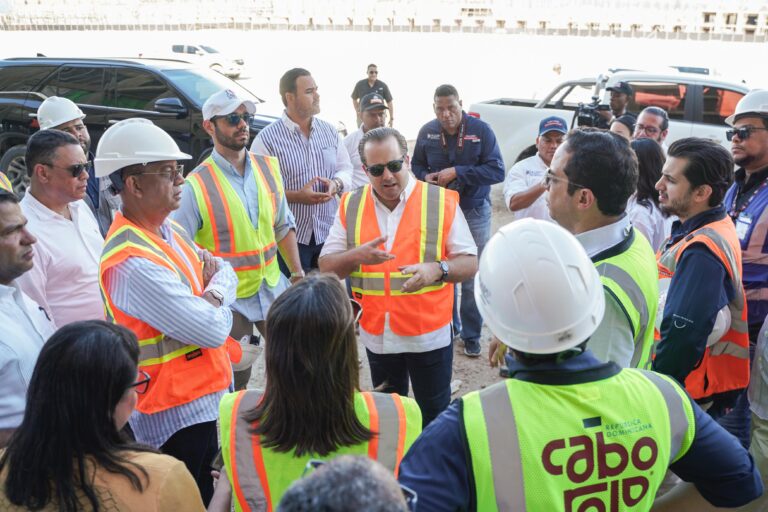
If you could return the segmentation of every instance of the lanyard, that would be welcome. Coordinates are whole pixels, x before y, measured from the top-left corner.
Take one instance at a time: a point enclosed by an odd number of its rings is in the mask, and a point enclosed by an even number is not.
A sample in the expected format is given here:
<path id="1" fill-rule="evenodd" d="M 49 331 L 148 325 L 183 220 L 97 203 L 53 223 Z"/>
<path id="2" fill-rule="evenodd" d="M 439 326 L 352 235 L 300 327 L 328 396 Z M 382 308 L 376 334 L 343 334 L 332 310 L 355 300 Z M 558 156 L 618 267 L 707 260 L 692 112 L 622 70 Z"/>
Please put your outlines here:
<path id="1" fill-rule="evenodd" d="M 464 118 L 462 118 L 462 121 L 459 127 L 457 140 L 456 147 L 456 153 L 459 154 L 463 151 L 465 131 L 466 127 L 466 122 Z M 441 137 L 441 143 L 443 151 L 447 154 L 448 152 L 447 145 L 447 141 L 445 131 L 441 129 L 440 135 Z"/>
<path id="2" fill-rule="evenodd" d="M 738 196 L 738 192 L 734 194 L 732 204 L 729 212 L 729 216 L 733 219 L 736 219 L 749 205 L 753 200 L 768 184 L 768 176 L 763 181 L 761 185 L 754 190 L 750 196 L 742 205 L 737 211 L 736 207 Z"/>

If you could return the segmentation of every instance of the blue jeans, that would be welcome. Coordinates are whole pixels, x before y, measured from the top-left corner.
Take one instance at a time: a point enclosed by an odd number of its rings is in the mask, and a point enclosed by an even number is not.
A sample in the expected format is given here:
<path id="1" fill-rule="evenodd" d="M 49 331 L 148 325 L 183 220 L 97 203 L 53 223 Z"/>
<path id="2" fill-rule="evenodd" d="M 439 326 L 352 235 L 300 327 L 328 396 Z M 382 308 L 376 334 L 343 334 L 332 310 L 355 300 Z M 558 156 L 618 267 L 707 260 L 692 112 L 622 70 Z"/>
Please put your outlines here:
<path id="1" fill-rule="evenodd" d="M 421 410 L 424 428 L 449 405 L 451 392 L 450 387 L 452 372 L 453 350 L 452 343 L 445 347 L 422 353 L 377 354 L 366 349 L 374 388 L 383 393 L 396 393 L 404 396 L 408 396 L 409 386 L 409 377 L 412 384 L 415 399 Z"/>
<path id="2" fill-rule="evenodd" d="M 749 449 L 751 434 L 751 411 L 749 406 L 748 393 L 746 387 L 738 395 L 731 409 L 727 410 L 718 409 L 707 411 L 723 428 L 737 438 L 745 449 Z M 750 366 L 754 357 L 756 345 L 750 342 Z"/>
<path id="3" fill-rule="evenodd" d="M 324 244 L 316 244 L 315 241 L 314 234 L 312 234 L 309 244 L 305 244 L 297 243 L 301 266 L 306 273 L 318 268 L 318 260 Z M 286 263 L 278 251 L 278 262 L 280 270 L 286 277 L 290 278 L 290 272 Z"/>
<path id="4" fill-rule="evenodd" d="M 474 276 L 461 283 L 461 305 L 458 305 L 456 289 L 455 289 L 453 314 L 454 328 L 455 332 L 460 332 L 463 341 L 479 341 L 483 322 L 482 318 L 477 308 L 474 293 Z M 482 205 L 476 208 L 463 211 L 472 236 L 478 249 L 478 259 L 490 236 L 491 220 L 491 201 L 487 199 Z"/>

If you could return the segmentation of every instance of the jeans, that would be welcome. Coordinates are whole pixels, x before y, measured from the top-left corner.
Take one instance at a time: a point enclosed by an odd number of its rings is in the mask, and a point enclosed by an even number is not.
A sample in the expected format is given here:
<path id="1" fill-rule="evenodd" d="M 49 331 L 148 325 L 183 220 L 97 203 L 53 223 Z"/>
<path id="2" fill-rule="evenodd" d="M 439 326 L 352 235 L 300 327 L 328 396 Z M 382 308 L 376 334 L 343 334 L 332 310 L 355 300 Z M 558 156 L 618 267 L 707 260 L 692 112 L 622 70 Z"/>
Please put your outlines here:
<path id="1" fill-rule="evenodd" d="M 474 293 L 474 277 L 461 283 L 461 296 L 460 307 L 457 298 L 457 292 L 454 296 L 454 307 L 453 314 L 455 330 L 459 332 L 463 341 L 479 341 L 483 322 L 482 318 L 477 308 Z M 491 219 L 491 205 L 488 198 L 481 206 L 463 212 L 473 238 L 477 246 L 479 258 L 485 245 L 490 237 Z"/>
<path id="2" fill-rule="evenodd" d="M 404 396 L 408 396 L 409 384 L 409 377 L 412 384 L 415 399 L 421 410 L 424 428 L 449 405 L 451 392 L 450 385 L 452 372 L 453 350 L 452 343 L 445 347 L 422 353 L 376 354 L 366 349 L 374 388 L 383 393 L 396 393 Z"/>
<path id="3" fill-rule="evenodd" d="M 750 445 L 750 425 L 752 414 L 749 405 L 748 392 L 745 387 L 738 395 L 731 409 L 724 411 L 707 411 L 723 428 L 737 438 L 745 449 L 749 449 Z M 750 367 L 754 356 L 756 347 L 754 343 L 750 343 Z"/>
<path id="4" fill-rule="evenodd" d="M 309 273 L 310 271 L 318 268 L 318 260 L 324 244 L 316 244 L 314 234 L 312 234 L 309 244 L 305 244 L 297 243 L 301 266 L 305 273 Z M 278 260 L 280 271 L 289 279 L 291 273 L 287 265 L 278 251 Z"/>
<path id="5" fill-rule="evenodd" d="M 213 479 L 211 475 L 211 464 L 216 456 L 218 448 L 217 442 L 216 421 L 210 421 L 189 426 L 175 433 L 160 448 L 160 452 L 174 457 L 184 463 L 195 480 L 200 491 L 203 502 L 207 507 L 213 495 Z"/>

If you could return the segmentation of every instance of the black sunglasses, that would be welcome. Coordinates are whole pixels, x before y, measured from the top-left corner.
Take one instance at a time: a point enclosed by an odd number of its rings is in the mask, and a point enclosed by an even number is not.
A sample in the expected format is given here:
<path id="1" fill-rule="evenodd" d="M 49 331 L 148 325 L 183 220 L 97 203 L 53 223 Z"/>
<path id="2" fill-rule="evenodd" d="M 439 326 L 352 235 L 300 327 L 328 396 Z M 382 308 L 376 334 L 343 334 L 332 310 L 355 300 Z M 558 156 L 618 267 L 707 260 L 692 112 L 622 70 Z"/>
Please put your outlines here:
<path id="1" fill-rule="evenodd" d="M 57 168 L 66 170 L 71 173 L 73 178 L 78 178 L 85 172 L 90 172 L 92 167 L 90 162 L 78 164 L 74 164 L 69 166 L 59 166 L 49 163 L 41 162 L 42 164 L 53 168 Z"/>
<path id="2" fill-rule="evenodd" d="M 232 113 L 227 115 L 221 116 L 216 116 L 212 119 L 223 119 L 231 126 L 238 126 L 242 120 L 249 126 L 254 117 L 252 114 L 245 112 L 247 113 L 240 114 Z"/>
<path id="3" fill-rule="evenodd" d="M 404 163 L 405 157 L 398 160 L 393 160 L 384 164 L 378 164 L 370 166 L 365 166 L 366 171 L 374 177 L 380 177 L 383 173 L 385 168 L 394 173 L 401 171 Z"/>
<path id="4" fill-rule="evenodd" d="M 726 130 L 726 137 L 728 141 L 731 141 L 736 134 L 740 140 L 744 140 L 748 139 L 753 131 L 762 130 L 768 130 L 768 128 L 764 128 L 748 126 L 746 127 L 731 129 Z"/>

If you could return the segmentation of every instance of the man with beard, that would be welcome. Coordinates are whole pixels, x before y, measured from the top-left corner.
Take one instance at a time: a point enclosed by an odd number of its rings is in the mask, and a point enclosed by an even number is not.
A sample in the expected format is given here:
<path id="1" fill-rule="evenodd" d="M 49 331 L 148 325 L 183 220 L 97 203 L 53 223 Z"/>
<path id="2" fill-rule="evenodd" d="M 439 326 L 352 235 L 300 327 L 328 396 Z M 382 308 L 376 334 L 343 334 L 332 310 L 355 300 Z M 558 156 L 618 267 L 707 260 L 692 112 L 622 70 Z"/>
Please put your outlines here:
<path id="1" fill-rule="evenodd" d="M 633 137 L 634 140 L 645 138 L 649 138 L 659 143 L 666 152 L 667 148 L 664 142 L 668 134 L 669 120 L 667 112 L 659 107 L 651 106 L 645 108 L 640 114 L 635 125 Z"/>
<path id="2" fill-rule="evenodd" d="M 744 423 L 727 416 L 740 392 L 746 388 L 749 380 L 749 345 L 747 327 L 747 307 L 742 277 L 742 258 L 737 231 L 723 204 L 723 199 L 732 179 L 733 161 L 730 154 L 716 142 L 699 138 L 684 138 L 673 143 L 656 188 L 659 192 L 659 205 L 662 210 L 679 218 L 673 225 L 671 236 L 656 255 L 660 280 L 669 280 L 666 302 L 661 315 L 660 335 L 653 364 L 653 370 L 669 375 L 684 384 L 689 394 L 714 418 L 747 447 L 748 439 Z M 713 334 L 718 316 L 723 316 L 722 326 Z"/>
<path id="3" fill-rule="evenodd" d="M 37 111 L 37 118 L 41 131 L 51 129 L 61 130 L 68 133 L 77 139 L 89 161 L 92 165 L 94 156 L 90 151 L 91 140 L 88 130 L 83 121 L 86 116 L 75 103 L 66 98 L 53 96 L 43 101 Z M 94 215 L 98 224 L 102 236 L 106 236 L 113 218 L 113 213 L 120 208 L 120 198 L 109 191 L 109 181 L 98 179 L 93 172 L 89 172 L 86 193 L 83 199 Z"/>
<path id="4" fill-rule="evenodd" d="M 238 277 L 237 299 L 231 306 L 233 313 L 232 338 L 250 340 L 256 326 L 262 334 L 267 312 L 272 302 L 290 285 L 279 269 L 276 255 L 279 248 L 295 280 L 301 279 L 302 272 L 296 241 L 294 220 L 286 201 L 277 158 L 255 154 L 245 150 L 249 137 L 249 124 L 256 109 L 254 102 L 239 97 L 230 89 L 213 94 L 203 105 L 204 129 L 213 138 L 214 148 L 210 156 L 187 176 L 180 207 L 172 216 L 182 225 L 198 244 L 231 264 Z M 235 366 L 235 389 L 245 389 L 251 373 L 252 357 L 247 357 Z M 249 343 L 245 343 L 246 355 L 255 353 Z"/>
<path id="5" fill-rule="evenodd" d="M 320 111 L 318 87 L 308 70 L 295 68 L 286 72 L 281 78 L 279 87 L 282 100 L 286 108 L 282 117 L 259 132 L 251 147 L 252 153 L 275 156 L 279 161 L 281 173 L 286 186 L 285 193 L 291 211 L 296 217 L 297 240 L 302 268 L 306 271 L 317 268 L 319 256 L 332 224 L 337 207 L 336 195 L 352 187 L 352 166 L 341 136 L 333 125 L 316 117 Z M 301 269 L 282 267 L 283 272 L 299 276 Z"/>
<path id="6" fill-rule="evenodd" d="M 634 92 L 631 86 L 626 82 L 618 82 L 606 89 L 610 94 L 610 110 L 601 110 L 597 112 L 600 118 L 596 127 L 603 129 L 609 129 L 612 121 L 624 115 L 635 116 L 627 110 L 627 106 L 632 98 Z"/>

